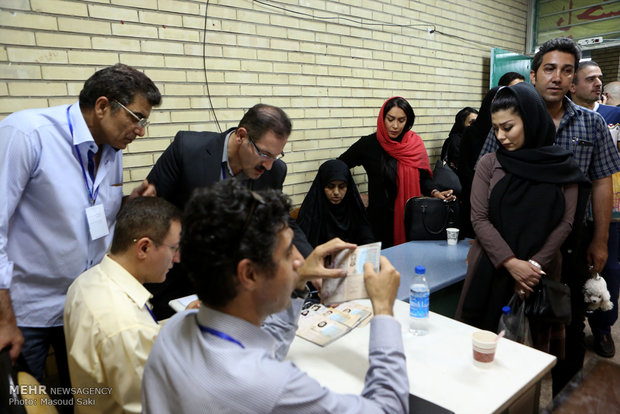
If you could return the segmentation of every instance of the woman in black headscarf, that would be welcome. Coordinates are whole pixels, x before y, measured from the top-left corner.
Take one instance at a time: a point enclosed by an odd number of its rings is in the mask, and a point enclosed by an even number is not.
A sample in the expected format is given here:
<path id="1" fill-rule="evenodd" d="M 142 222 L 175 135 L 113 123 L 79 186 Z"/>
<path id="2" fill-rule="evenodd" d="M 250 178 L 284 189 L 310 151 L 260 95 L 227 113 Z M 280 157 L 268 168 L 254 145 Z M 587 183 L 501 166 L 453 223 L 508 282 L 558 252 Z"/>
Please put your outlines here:
<path id="1" fill-rule="evenodd" d="M 522 298 L 529 296 L 542 277 L 560 280 L 561 261 L 560 246 L 571 231 L 578 197 L 578 183 L 588 182 L 568 151 L 554 144 L 555 126 L 541 97 L 530 84 L 521 83 L 498 91 L 491 106 L 493 130 L 501 146 L 496 153 L 486 154 L 478 163 L 471 191 L 472 221 L 477 237 L 470 251 L 467 275 L 457 311 L 458 319 L 482 329 L 496 331 L 502 309 L 515 292 Z M 561 356 L 563 352 L 563 335 L 553 335 L 557 341 L 550 350 L 551 325 L 530 320 L 534 347 Z M 553 326 L 554 333 L 563 332 L 563 326 Z"/>
<path id="2" fill-rule="evenodd" d="M 475 171 L 475 167 L 480 153 L 491 128 L 491 115 L 490 111 L 491 103 L 499 87 L 494 87 L 485 95 L 476 119 L 469 127 L 465 128 L 461 141 L 459 158 L 458 159 L 456 172 L 458 176 L 462 187 L 460 200 L 461 202 L 461 226 L 460 230 L 464 237 L 474 238 L 475 236 L 471 223 L 470 212 L 471 214 L 470 201 L 471 187 Z"/>
<path id="3" fill-rule="evenodd" d="M 310 244 L 314 247 L 337 237 L 347 242 L 359 244 L 366 244 L 374 241 L 374 237 L 360 196 L 348 167 L 342 160 L 329 160 L 322 164 L 301 206 L 297 220 L 299 225 L 306 235 Z"/>
<path id="4" fill-rule="evenodd" d="M 441 159 L 446 162 L 447 162 L 450 167 L 455 170 L 458 168 L 458 161 L 460 157 L 460 150 L 463 134 L 466 128 L 470 126 L 476 119 L 478 115 L 478 111 L 475 109 L 470 107 L 466 107 L 457 112 L 454 123 L 448 137 L 444 142 L 441 153 Z"/>

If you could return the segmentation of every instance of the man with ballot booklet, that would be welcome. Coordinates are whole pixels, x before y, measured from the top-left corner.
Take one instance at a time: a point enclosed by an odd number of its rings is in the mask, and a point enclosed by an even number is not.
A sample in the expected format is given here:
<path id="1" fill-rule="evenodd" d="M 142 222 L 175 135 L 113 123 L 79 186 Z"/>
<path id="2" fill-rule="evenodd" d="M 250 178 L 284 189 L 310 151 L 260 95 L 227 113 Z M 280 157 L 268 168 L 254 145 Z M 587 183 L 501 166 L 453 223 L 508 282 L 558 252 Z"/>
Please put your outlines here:
<path id="1" fill-rule="evenodd" d="M 280 191 L 253 192 L 233 179 L 197 190 L 187 205 L 182 224 L 184 229 L 181 239 L 181 258 L 188 270 L 202 304 L 199 310 L 180 313 L 170 319 L 160 332 L 146 364 L 143 382 L 143 409 L 145 413 L 189 412 L 273 412 L 408 413 L 409 384 L 400 325 L 392 315 L 400 275 L 383 256 L 379 274 L 370 263 L 364 265 L 365 284 L 375 315 L 370 323 L 369 366 L 362 395 L 340 394 L 328 390 L 284 358 L 294 338 L 305 295 L 305 283 L 310 279 L 344 277 L 343 269 L 329 269 L 324 266 L 325 258 L 345 249 L 354 249 L 355 245 L 335 239 L 317 247 L 305 260 L 292 243 L 293 232 L 288 226 L 289 200 Z"/>

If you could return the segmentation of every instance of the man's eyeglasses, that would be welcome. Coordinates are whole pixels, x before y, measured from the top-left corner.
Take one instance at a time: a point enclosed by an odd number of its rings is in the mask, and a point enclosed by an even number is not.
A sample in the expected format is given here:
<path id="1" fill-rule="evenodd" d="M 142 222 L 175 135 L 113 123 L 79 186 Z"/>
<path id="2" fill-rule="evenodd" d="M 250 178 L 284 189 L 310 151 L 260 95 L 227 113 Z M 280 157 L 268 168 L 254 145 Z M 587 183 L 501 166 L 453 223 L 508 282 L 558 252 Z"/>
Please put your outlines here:
<path id="1" fill-rule="evenodd" d="M 255 149 L 257 153 L 260 157 L 268 159 L 274 161 L 281 158 L 285 156 L 284 152 L 282 152 L 278 155 L 274 156 L 267 154 L 263 153 L 257 146 L 254 141 L 250 136 L 248 133 L 248 139 Z"/>
<path id="2" fill-rule="evenodd" d="M 180 249 L 180 245 L 178 244 L 174 245 L 170 245 L 166 243 L 162 242 L 158 242 L 154 240 L 151 237 L 147 236 L 143 236 L 146 237 L 150 240 L 157 246 L 163 245 L 166 246 L 171 249 L 172 252 L 176 254 L 179 250 Z M 132 242 L 135 243 L 139 240 L 137 239 L 133 239 Z"/>
<path id="3" fill-rule="evenodd" d="M 251 191 L 252 201 L 247 215 L 239 236 L 239 240 L 241 240 L 247 229 L 254 213 L 258 205 L 262 205 L 265 203 L 263 197 L 259 194 L 254 191 Z"/>
<path id="4" fill-rule="evenodd" d="M 141 128 L 146 128 L 150 123 L 147 118 L 141 117 L 136 114 L 125 106 L 116 100 L 112 100 L 124 109 L 132 116 L 138 121 L 137 126 Z"/>

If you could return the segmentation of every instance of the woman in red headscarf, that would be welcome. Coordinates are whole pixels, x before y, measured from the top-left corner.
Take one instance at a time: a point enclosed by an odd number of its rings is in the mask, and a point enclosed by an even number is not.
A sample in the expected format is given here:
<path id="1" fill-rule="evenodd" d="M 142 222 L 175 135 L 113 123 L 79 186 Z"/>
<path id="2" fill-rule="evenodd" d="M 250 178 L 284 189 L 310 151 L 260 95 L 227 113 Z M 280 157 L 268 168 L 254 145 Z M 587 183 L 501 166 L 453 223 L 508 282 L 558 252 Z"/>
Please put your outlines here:
<path id="1" fill-rule="evenodd" d="M 428 156 L 421 138 L 411 130 L 415 117 L 413 109 L 405 99 L 400 97 L 392 97 L 385 102 L 378 116 L 376 133 L 361 138 L 338 158 L 343 161 L 351 168 L 362 164 L 368 176 L 369 200 L 367 211 L 374 235 L 381 242 L 383 248 L 388 247 L 405 242 L 404 209 L 407 199 L 424 194 L 452 201 L 454 197 L 452 190 L 440 191 L 434 188 Z"/>

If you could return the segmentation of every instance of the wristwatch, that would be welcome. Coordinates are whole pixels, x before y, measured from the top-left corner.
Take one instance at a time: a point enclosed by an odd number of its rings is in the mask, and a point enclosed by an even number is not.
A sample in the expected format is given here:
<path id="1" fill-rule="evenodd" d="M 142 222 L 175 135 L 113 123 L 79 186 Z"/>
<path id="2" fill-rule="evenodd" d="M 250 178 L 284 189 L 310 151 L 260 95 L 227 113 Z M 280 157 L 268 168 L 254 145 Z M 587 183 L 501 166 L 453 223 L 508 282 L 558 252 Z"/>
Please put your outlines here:
<path id="1" fill-rule="evenodd" d="M 310 292 L 310 290 L 308 286 L 306 285 L 304 285 L 304 289 L 296 289 L 292 292 L 291 297 L 291 298 L 295 298 L 306 299 Z"/>

